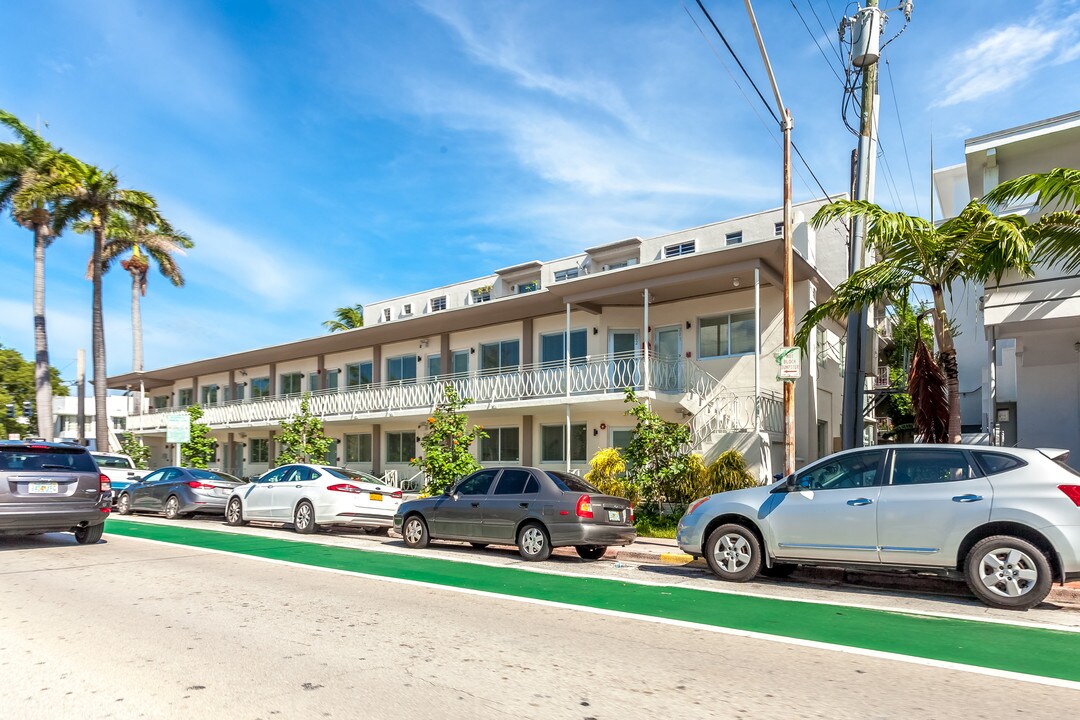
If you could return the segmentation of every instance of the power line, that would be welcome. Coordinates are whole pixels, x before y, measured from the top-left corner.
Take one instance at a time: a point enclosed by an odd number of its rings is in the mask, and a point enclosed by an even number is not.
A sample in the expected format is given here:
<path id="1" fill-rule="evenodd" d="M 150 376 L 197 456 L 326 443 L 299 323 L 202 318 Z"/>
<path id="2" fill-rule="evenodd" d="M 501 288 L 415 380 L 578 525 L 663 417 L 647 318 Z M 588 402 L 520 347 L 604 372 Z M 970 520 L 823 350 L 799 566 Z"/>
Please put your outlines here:
<path id="1" fill-rule="evenodd" d="M 844 80 L 832 65 L 829 58 L 821 47 L 816 37 L 809 27 L 795 3 L 794 0 L 790 0 L 790 4 L 796 12 L 804 27 L 807 31 L 811 38 L 837 80 L 843 84 Z"/>
<path id="2" fill-rule="evenodd" d="M 819 27 L 827 37 L 828 32 L 825 28 L 811 0 L 807 0 L 807 4 L 810 8 L 810 9 L 818 23 Z M 836 55 L 841 66 L 844 67 L 844 61 L 842 56 L 841 56 L 838 48 L 833 47 L 834 52 Z"/>
<path id="3" fill-rule="evenodd" d="M 916 189 L 912 170 L 910 162 L 910 157 L 906 143 L 906 139 L 900 112 L 899 104 L 897 100 L 894 82 L 888 57 L 888 55 L 883 53 L 891 91 L 904 150 L 905 157 L 913 194 L 917 214 L 921 216 L 921 210 Z"/>

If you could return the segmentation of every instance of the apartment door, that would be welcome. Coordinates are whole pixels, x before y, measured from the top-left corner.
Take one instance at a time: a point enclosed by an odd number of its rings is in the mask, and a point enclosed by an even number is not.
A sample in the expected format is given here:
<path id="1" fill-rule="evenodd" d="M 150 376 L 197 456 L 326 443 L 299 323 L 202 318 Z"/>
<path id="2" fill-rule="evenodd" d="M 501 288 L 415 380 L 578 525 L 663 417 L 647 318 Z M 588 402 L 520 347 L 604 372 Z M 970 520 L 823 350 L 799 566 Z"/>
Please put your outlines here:
<path id="1" fill-rule="evenodd" d="M 670 326 L 657 329 L 655 345 L 658 362 L 653 374 L 660 389 L 675 390 L 682 388 L 682 373 L 683 367 L 681 361 L 682 351 L 681 330 L 680 326 Z"/>
<path id="2" fill-rule="evenodd" d="M 640 334 L 638 330 L 612 330 L 609 334 L 609 351 L 611 358 L 609 374 L 610 378 L 609 390 L 618 392 L 628 387 L 638 387 L 641 383 L 639 364 L 640 350 Z"/>

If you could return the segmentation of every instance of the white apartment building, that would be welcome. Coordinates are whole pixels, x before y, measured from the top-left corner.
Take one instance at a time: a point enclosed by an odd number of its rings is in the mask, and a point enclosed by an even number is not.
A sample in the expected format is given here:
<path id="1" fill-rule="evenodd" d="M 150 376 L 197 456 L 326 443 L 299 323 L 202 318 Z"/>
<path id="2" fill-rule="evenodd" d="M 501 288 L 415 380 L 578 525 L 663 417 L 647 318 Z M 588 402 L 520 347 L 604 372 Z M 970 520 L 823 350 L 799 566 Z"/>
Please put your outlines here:
<path id="1" fill-rule="evenodd" d="M 53 401 L 54 433 L 52 439 L 59 442 L 77 440 L 79 436 L 78 429 L 78 398 L 74 396 L 54 396 Z M 110 427 L 110 447 L 106 450 L 119 451 L 119 437 L 125 431 L 127 418 L 132 411 L 134 398 L 112 395 L 106 398 L 106 409 Z M 84 437 L 92 449 L 95 444 L 96 431 L 94 397 L 84 397 Z"/>
<path id="2" fill-rule="evenodd" d="M 165 413 L 199 402 L 219 443 L 217 465 L 239 475 L 257 474 L 272 466 L 279 424 L 297 412 L 304 392 L 335 443 L 328 461 L 379 474 L 410 478 L 427 419 L 448 382 L 472 402 L 465 412 L 490 435 L 473 449 L 482 465 L 519 464 L 584 471 L 597 449 L 626 446 L 633 428 L 621 390 L 631 386 L 667 419 L 691 424 L 695 450 L 709 459 L 730 446 L 739 448 L 763 479 L 782 466 L 782 407 L 774 353 L 782 346 L 782 212 L 777 209 L 647 239 L 631 238 L 593 247 L 565 259 L 521 263 L 478 278 L 366 305 L 364 328 L 109 378 L 109 388 L 145 392 L 150 399 L 148 412 L 130 415 L 126 425 L 154 448 L 153 464 L 168 464 L 173 455 L 165 440 Z M 840 413 L 839 325 L 818 331 L 797 387 L 796 454 L 801 464 L 833 451 Z M 815 232 L 806 221 L 826 200 L 795 205 L 795 309 L 797 319 L 846 275 L 846 232 L 838 225 Z"/>
<path id="3" fill-rule="evenodd" d="M 1080 276 L 1052 267 L 1041 267 L 1031 279 L 1010 274 L 997 283 L 955 288 L 948 308 L 962 330 L 957 346 L 962 398 L 962 421 L 966 432 L 985 432 L 993 442 L 1006 445 L 1067 448 L 1072 451 L 1071 465 L 1080 468 Z M 1045 172 L 1057 167 L 1080 168 L 1080 111 L 965 140 L 965 163 L 934 172 L 934 182 L 944 216 L 954 217 L 972 197 L 981 197 L 1000 183 L 1028 173 Z M 1030 222 L 1038 218 L 1044 209 L 1023 201 L 1005 211 L 1025 214 Z"/>

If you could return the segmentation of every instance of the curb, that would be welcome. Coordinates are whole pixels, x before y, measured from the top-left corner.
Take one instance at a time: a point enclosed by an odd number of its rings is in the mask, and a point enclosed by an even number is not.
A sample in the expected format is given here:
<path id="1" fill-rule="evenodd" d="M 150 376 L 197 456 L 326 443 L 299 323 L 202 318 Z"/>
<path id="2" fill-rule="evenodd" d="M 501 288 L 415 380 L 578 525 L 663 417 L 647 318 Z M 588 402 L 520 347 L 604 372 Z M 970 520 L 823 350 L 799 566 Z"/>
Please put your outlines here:
<path id="1" fill-rule="evenodd" d="M 625 561 L 649 564 L 659 564 L 679 566 L 707 567 L 705 560 L 680 552 L 668 552 L 657 554 L 653 553 L 618 550 L 611 559 L 617 561 Z"/>

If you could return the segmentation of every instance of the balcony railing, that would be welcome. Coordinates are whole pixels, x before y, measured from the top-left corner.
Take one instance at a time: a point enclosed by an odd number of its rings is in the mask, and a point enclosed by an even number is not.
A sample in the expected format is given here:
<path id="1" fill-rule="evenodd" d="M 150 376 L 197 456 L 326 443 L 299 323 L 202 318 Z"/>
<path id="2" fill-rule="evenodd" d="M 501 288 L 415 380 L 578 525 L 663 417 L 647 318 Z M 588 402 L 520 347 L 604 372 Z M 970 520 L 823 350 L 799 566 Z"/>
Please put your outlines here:
<path id="1" fill-rule="evenodd" d="M 390 416 L 430 410 L 443 399 L 445 387 L 450 384 L 461 397 L 471 398 L 474 405 L 489 405 L 497 403 L 612 393 L 620 393 L 627 387 L 643 390 L 644 359 L 634 354 L 616 354 L 572 361 L 568 371 L 564 363 L 548 363 L 520 366 L 499 371 L 451 375 L 411 382 L 392 381 L 309 393 L 309 409 L 314 415 L 326 419 L 346 419 L 364 416 Z M 302 393 L 231 401 L 204 406 L 203 422 L 213 427 L 252 426 L 277 423 L 299 412 Z M 702 399 L 713 395 L 720 384 L 714 377 L 688 359 L 651 357 L 649 361 L 649 390 L 670 394 L 695 394 Z M 170 412 L 182 412 L 186 408 L 160 408 L 143 415 L 129 417 L 129 427 L 139 432 L 165 430 L 165 415 Z"/>

